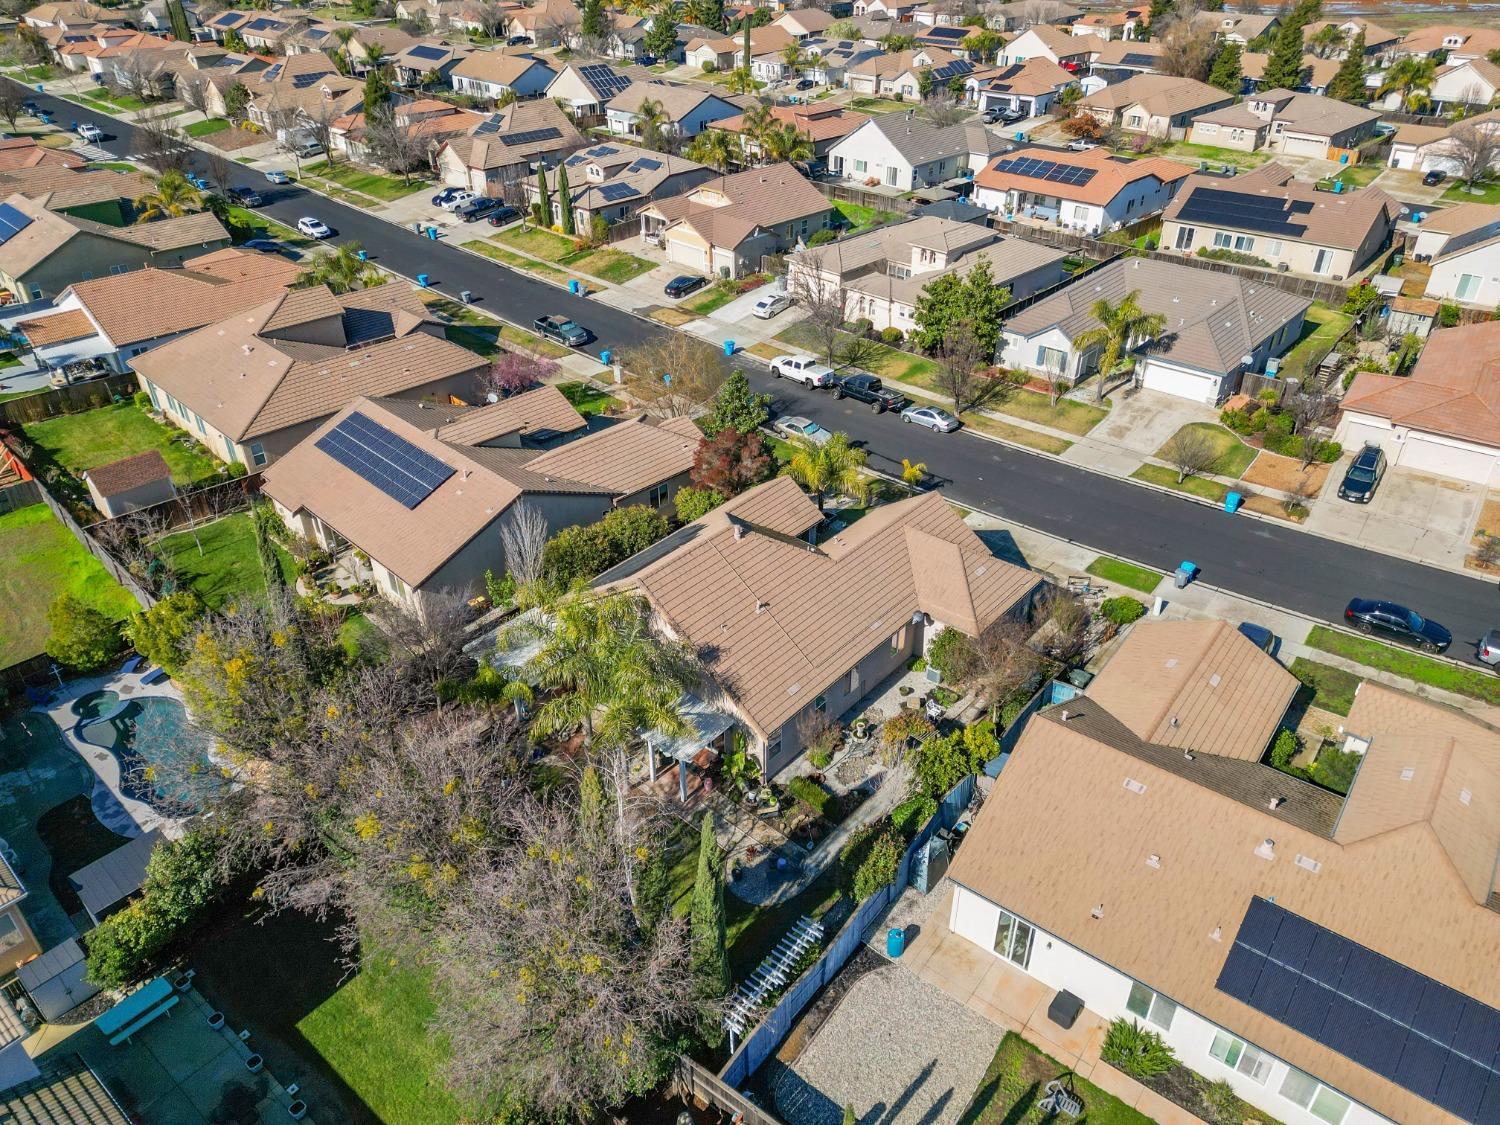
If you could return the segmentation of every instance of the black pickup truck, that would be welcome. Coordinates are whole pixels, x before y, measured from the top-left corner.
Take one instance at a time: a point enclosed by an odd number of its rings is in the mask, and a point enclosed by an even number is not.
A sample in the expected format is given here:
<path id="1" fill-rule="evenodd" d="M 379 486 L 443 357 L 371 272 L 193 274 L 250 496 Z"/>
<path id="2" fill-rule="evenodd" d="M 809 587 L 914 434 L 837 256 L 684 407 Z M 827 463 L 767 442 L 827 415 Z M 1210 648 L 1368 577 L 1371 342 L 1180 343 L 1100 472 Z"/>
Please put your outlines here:
<path id="1" fill-rule="evenodd" d="M 880 378 L 865 372 L 856 372 L 839 377 L 831 386 L 835 398 L 849 397 L 872 405 L 878 414 L 889 410 L 901 410 L 910 404 L 910 399 L 898 392 L 885 388 Z"/>
<path id="2" fill-rule="evenodd" d="M 593 338 L 590 332 L 567 318 L 559 316 L 544 316 L 534 320 L 534 330 L 542 336 L 569 347 L 582 347 Z"/>

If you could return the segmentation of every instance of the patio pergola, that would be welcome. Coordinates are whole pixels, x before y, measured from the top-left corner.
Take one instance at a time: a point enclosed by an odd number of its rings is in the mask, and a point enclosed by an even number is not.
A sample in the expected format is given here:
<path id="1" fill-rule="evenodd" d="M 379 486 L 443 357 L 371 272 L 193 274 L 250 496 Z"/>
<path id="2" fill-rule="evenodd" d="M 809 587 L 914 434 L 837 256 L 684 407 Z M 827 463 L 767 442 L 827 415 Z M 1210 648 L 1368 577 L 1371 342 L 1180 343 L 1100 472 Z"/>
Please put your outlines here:
<path id="1" fill-rule="evenodd" d="M 679 698 L 677 710 L 689 728 L 678 738 L 657 730 L 641 731 L 646 748 L 649 781 L 655 782 L 657 777 L 657 755 L 677 763 L 679 783 L 679 798 L 687 802 L 687 768 L 690 763 L 701 769 L 719 752 L 712 744 L 724 735 L 737 721 L 732 714 L 709 705 L 690 692 Z M 700 761 L 706 751 L 708 757 Z"/>

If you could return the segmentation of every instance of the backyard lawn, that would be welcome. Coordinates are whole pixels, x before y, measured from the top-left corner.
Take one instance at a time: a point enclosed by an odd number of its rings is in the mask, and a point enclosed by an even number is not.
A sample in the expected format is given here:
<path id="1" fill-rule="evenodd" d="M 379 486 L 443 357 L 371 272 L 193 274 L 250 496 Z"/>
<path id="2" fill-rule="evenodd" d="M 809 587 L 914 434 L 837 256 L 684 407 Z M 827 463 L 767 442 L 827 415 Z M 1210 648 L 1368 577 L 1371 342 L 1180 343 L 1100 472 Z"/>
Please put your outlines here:
<path id="1" fill-rule="evenodd" d="M 1358 636 L 1353 636 L 1321 626 L 1313 627 L 1306 642 L 1308 646 L 1429 686 L 1463 695 L 1493 704 L 1500 704 L 1500 679 L 1490 672 L 1453 665 L 1441 660 Z"/>
<path id="2" fill-rule="evenodd" d="M 231 128 L 231 122 L 224 118 L 210 118 L 187 125 L 183 130 L 187 135 L 193 137 L 202 137 L 226 130 Z"/>
<path id="3" fill-rule="evenodd" d="M 70 593 L 117 621 L 140 609 L 136 602 L 71 535 L 45 505 L 39 503 L 0 515 L 0 597 L 0 668 L 35 656 L 43 651 L 49 634 L 46 615 L 50 603 L 63 593 Z"/>
<path id="4" fill-rule="evenodd" d="M 84 412 L 24 424 L 25 435 L 56 464 L 77 478 L 89 469 L 154 449 L 163 453 L 176 484 L 183 486 L 213 478 L 218 474 L 220 463 L 175 428 L 156 422 L 129 400 Z"/>
<path id="5" fill-rule="evenodd" d="M 1096 577 L 1146 593 L 1151 593 L 1160 582 L 1162 575 L 1156 571 L 1107 556 L 1099 556 L 1085 568 L 1087 573 Z"/>
<path id="6" fill-rule="evenodd" d="M 400 177 L 389 176 L 362 169 L 343 161 L 331 164 L 325 160 L 303 168 L 304 176 L 315 176 L 337 185 L 381 201 L 394 201 L 428 186 L 428 181 L 414 178 L 408 183 L 404 183 Z"/>
<path id="7" fill-rule="evenodd" d="M 1485 182 L 1475 185 L 1476 191 L 1471 193 L 1466 185 L 1461 182 L 1456 182 L 1445 191 L 1440 198 L 1440 202 L 1453 203 L 1467 203 L 1472 202 L 1488 204 L 1500 204 L 1500 182 Z"/>
<path id="8" fill-rule="evenodd" d="M 1191 431 L 1205 435 L 1212 444 L 1216 455 L 1216 460 L 1207 470 L 1221 476 L 1239 478 L 1255 458 L 1258 451 L 1245 444 L 1239 437 L 1221 425 L 1205 422 L 1196 422 L 1185 425 L 1155 452 L 1157 457 L 1170 463 L 1173 459 L 1172 448 L 1179 435 Z"/>
<path id="9" fill-rule="evenodd" d="M 623 406 L 622 401 L 586 383 L 578 382 L 558 383 L 558 389 L 579 413 L 587 417 L 600 415 L 610 408 Z"/>
<path id="10" fill-rule="evenodd" d="M 265 585 L 257 557 L 251 515 L 242 511 L 192 531 L 176 533 L 161 540 L 160 547 L 177 574 L 181 586 L 192 589 L 209 608 L 217 610 L 244 598 L 260 599 L 265 596 Z M 278 545 L 277 550 L 283 577 L 289 586 L 296 581 L 291 558 Z"/>
<path id="11" fill-rule="evenodd" d="M 1076 1075 L 1014 1032 L 1007 1032 L 967 1108 L 959 1119 L 960 1125 L 1033 1125 L 1054 1119 L 1040 1108 L 1047 1083 L 1055 1079 L 1063 1079 L 1067 1088 L 1083 1102 L 1083 1116 L 1078 1119 L 1094 1125 L 1151 1125 L 1151 1119 L 1098 1087 Z"/>
<path id="12" fill-rule="evenodd" d="M 1314 302 L 1305 314 L 1302 334 L 1280 363 L 1279 374 L 1283 379 L 1300 379 L 1313 371 L 1353 322 L 1353 317 L 1319 302 Z"/>
<path id="13" fill-rule="evenodd" d="M 1292 663 L 1289 670 L 1304 686 L 1312 691 L 1311 705 L 1340 715 L 1347 715 L 1353 704 L 1355 692 L 1361 682 L 1360 678 L 1352 673 L 1299 656 Z"/>
<path id="14" fill-rule="evenodd" d="M 895 212 L 878 210 L 874 208 L 843 201 L 834 201 L 833 207 L 845 220 L 849 228 L 856 230 L 879 223 L 890 222 L 900 217 Z"/>
<path id="15" fill-rule="evenodd" d="M 1201 477 L 1189 477 L 1180 483 L 1177 479 L 1177 472 L 1170 468 L 1149 464 L 1143 464 L 1131 474 L 1132 478 L 1212 501 L 1216 503 L 1222 503 L 1229 490 L 1226 486 L 1213 480 Z"/>

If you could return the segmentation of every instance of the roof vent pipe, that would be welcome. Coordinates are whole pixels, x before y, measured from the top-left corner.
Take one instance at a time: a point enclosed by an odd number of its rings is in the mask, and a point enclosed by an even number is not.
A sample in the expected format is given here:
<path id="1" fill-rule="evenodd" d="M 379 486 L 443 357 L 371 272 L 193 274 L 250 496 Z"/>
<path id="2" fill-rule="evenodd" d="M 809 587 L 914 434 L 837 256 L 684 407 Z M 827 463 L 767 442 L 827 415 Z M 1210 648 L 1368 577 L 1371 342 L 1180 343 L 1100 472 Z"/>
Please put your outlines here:
<path id="1" fill-rule="evenodd" d="M 1283 796 L 1273 796 L 1268 803 L 1268 808 L 1274 811 L 1280 808 L 1285 802 L 1286 798 Z"/>

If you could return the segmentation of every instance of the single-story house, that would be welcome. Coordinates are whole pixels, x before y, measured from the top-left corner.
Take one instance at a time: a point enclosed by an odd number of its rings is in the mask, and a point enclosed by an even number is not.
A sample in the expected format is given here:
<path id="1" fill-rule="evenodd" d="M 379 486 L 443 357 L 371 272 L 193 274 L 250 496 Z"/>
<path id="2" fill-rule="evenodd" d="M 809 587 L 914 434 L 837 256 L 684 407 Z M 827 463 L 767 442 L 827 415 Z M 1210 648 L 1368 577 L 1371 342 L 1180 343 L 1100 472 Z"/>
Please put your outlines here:
<path id="1" fill-rule="evenodd" d="M 679 195 L 719 175 L 713 169 L 685 158 L 611 141 L 576 152 L 561 163 L 567 170 L 577 229 L 587 229 L 596 216 L 611 224 L 632 219 L 645 204 Z M 553 222 L 561 221 L 558 176 L 549 176 L 549 191 L 552 196 Z M 535 177 L 521 181 L 529 206 L 536 205 L 541 195 Z"/>
<path id="2" fill-rule="evenodd" d="M 825 159 L 833 146 L 870 120 L 869 115 L 837 105 L 822 103 L 813 103 L 805 105 L 772 106 L 770 112 L 773 122 L 780 126 L 791 125 L 812 143 L 814 159 Z M 738 135 L 747 154 L 754 156 L 759 154 L 759 142 L 745 132 L 747 115 L 742 114 L 712 123 L 711 127 Z"/>
<path id="3" fill-rule="evenodd" d="M 159 450 L 149 451 L 89 469 L 84 475 L 86 486 L 93 504 L 106 519 L 172 500 L 176 494 L 170 469 Z"/>
<path id="4" fill-rule="evenodd" d="M 467 55 L 449 71 L 449 80 L 456 92 L 493 101 L 513 92 L 519 99 L 540 96 L 557 75 L 550 66 L 531 56 L 505 54 L 495 51 L 480 51 Z"/>
<path id="5" fill-rule="evenodd" d="M 1142 28 L 1149 20 L 1148 9 L 1139 7 L 1088 13 L 1072 23 L 1070 29 L 1073 36 L 1092 36 L 1106 40 L 1129 40 L 1137 38 L 1137 30 Z"/>
<path id="6" fill-rule="evenodd" d="M 1073 36 L 1048 24 L 1042 23 L 1031 27 L 1002 47 L 996 62 L 1002 65 L 1023 62 L 1032 58 L 1045 58 L 1070 71 L 1086 70 L 1090 58 L 1096 49 L 1096 41 L 1080 36 Z"/>
<path id="7" fill-rule="evenodd" d="M 773 25 L 780 27 L 803 42 L 825 34 L 837 20 L 831 12 L 815 8 L 803 8 L 784 12 L 773 21 Z"/>
<path id="8" fill-rule="evenodd" d="M 256 471 L 286 454 L 327 419 L 360 395 L 473 399 L 478 390 L 476 379 L 487 365 L 482 357 L 445 339 L 442 326 L 428 312 L 407 282 L 393 281 L 376 287 L 335 295 L 324 285 L 284 292 L 258 306 L 174 340 L 135 358 L 131 363 L 157 411 L 198 440 L 216 457 Z"/>
<path id="9" fill-rule="evenodd" d="M 470 136 L 487 122 L 486 115 L 458 107 L 447 101 L 426 97 L 417 97 L 392 107 L 392 120 L 412 139 L 422 145 L 429 158 L 433 157 L 448 140 Z M 362 110 L 336 118 L 328 129 L 331 147 L 347 159 L 380 167 L 382 162 L 369 146 L 369 121 L 366 113 Z"/>
<path id="10" fill-rule="evenodd" d="M 923 74 L 930 74 L 935 88 L 944 88 L 952 81 L 965 79 L 975 70 L 972 64 L 945 49 L 937 47 L 918 47 L 897 52 L 876 54 L 846 68 L 843 85 L 857 93 L 919 99 Z"/>
<path id="11" fill-rule="evenodd" d="M 1099 348 L 1079 350 L 1072 340 L 1099 324 L 1092 310 L 1100 299 L 1116 302 L 1133 291 L 1142 310 L 1164 316 L 1166 323 L 1162 336 L 1132 343 L 1137 384 L 1211 406 L 1221 402 L 1238 389 L 1242 372 L 1263 369 L 1266 359 L 1283 354 L 1299 337 L 1304 314 L 1312 302 L 1271 285 L 1156 259 L 1132 258 L 1115 260 L 1009 318 L 1004 325 L 1001 363 L 1074 382 L 1097 369 Z"/>
<path id="12" fill-rule="evenodd" d="M 578 7 L 568 0 L 537 0 L 536 4 L 519 9 L 512 14 L 507 30 L 509 36 L 525 36 L 537 47 L 541 48 L 554 46 L 567 41 L 573 30 L 582 23 L 582 15 Z"/>
<path id="13" fill-rule="evenodd" d="M 1057 0 L 986 0 L 979 6 L 988 26 L 1001 32 L 1022 31 L 1037 25 L 1068 26 L 1084 14 L 1082 10 Z"/>
<path id="14" fill-rule="evenodd" d="M 1460 157 L 1461 145 L 1452 136 L 1453 126 L 1433 126 L 1401 124 L 1391 139 L 1391 151 L 1388 162 L 1389 166 L 1425 172 L 1436 170 L 1452 175 L 1462 174 L 1463 163 Z M 1486 113 L 1466 118 L 1462 124 L 1466 127 L 1481 131 L 1493 137 L 1500 133 L 1500 110 L 1493 110 Z M 1500 152 L 1491 161 L 1491 168 L 1500 167 Z"/>
<path id="15" fill-rule="evenodd" d="M 685 484 L 702 435 L 689 418 L 676 418 L 659 423 L 640 417 L 557 443 L 587 430 L 587 423 L 555 387 L 546 386 L 475 408 L 384 397 L 358 397 L 316 428 L 265 473 L 263 488 L 290 529 L 332 551 L 351 551 L 351 564 L 368 574 L 386 597 L 419 610 L 430 594 L 483 592 L 486 572 L 503 573 L 506 563 L 501 534 L 525 506 L 541 513 L 551 532 L 595 521 L 616 506 L 642 505 L 670 511 L 675 490 Z M 364 552 L 369 565 L 353 557 L 351 549 Z M 362 452 L 359 461 L 345 454 L 350 449 Z"/>
<path id="16" fill-rule="evenodd" d="M 1394 56 L 1431 57 L 1442 55 L 1448 66 L 1488 56 L 1493 51 L 1500 50 L 1500 29 L 1485 27 L 1432 24 L 1417 27 L 1404 36 L 1393 52 Z"/>
<path id="17" fill-rule="evenodd" d="M 960 124 L 937 128 L 909 111 L 873 117 L 829 148 L 828 155 L 829 172 L 855 183 L 877 183 L 907 191 L 939 185 L 985 166 L 993 155 L 1007 147 L 1002 138 L 977 124 Z"/>
<path id="18" fill-rule="evenodd" d="M 489 195 L 499 194 L 505 184 L 530 177 L 534 163 L 555 164 L 586 142 L 565 111 L 549 98 L 512 103 L 495 111 L 469 135 L 452 137 L 440 145 L 435 162 L 443 183 Z"/>
<path id="19" fill-rule="evenodd" d="M 1339 59 L 1321 57 L 1311 53 L 1303 55 L 1303 82 L 1296 87 L 1297 92 L 1325 95 L 1329 85 L 1339 69 Z M 1250 92 L 1264 87 L 1263 76 L 1270 57 L 1269 53 L 1245 51 L 1241 57 L 1241 70 L 1244 87 Z"/>
<path id="20" fill-rule="evenodd" d="M 1331 98 L 1281 89 L 1248 94 L 1240 104 L 1203 113 L 1193 119 L 1189 139 L 1193 143 L 1251 152 L 1261 149 L 1297 156 L 1306 156 L 1339 162 L 1358 162 L 1360 144 L 1374 136 L 1379 112 Z"/>
<path id="21" fill-rule="evenodd" d="M 1243 48 L 1253 41 L 1265 35 L 1274 33 L 1280 29 L 1280 18 L 1275 14 L 1251 13 L 1225 9 L 1217 11 L 1204 10 L 1193 13 L 1193 19 L 1196 25 L 1209 28 L 1216 39 L 1226 43 L 1236 43 Z"/>
<path id="22" fill-rule="evenodd" d="M 691 86 L 651 80 L 638 80 L 611 98 L 605 108 L 607 129 L 616 136 L 639 137 L 642 133 L 642 108 L 649 103 L 658 106 L 663 117 L 662 131 L 679 138 L 689 138 L 697 135 L 712 122 L 741 114 L 751 106 L 699 86 Z"/>
<path id="23" fill-rule="evenodd" d="M 745 48 L 743 34 L 736 33 L 691 40 L 686 46 L 685 59 L 687 64 L 701 68 L 707 67 L 722 72 L 733 70 L 744 65 Z M 750 35 L 750 57 L 778 53 L 798 42 L 800 37 L 774 23 L 752 28 Z"/>
<path id="24" fill-rule="evenodd" d="M 858 68 L 880 54 L 879 50 L 862 41 L 813 38 L 802 43 L 807 57 L 802 66 L 802 75 L 818 84 L 834 86 L 846 86 L 849 70 Z"/>
<path id="25" fill-rule="evenodd" d="M 1080 111 L 1090 113 L 1104 125 L 1136 133 L 1176 140 L 1185 137 L 1193 119 L 1200 114 L 1234 104 L 1234 96 L 1218 88 L 1193 79 L 1157 74 L 1138 74 L 1122 82 L 1108 86 L 1084 98 L 1078 103 Z"/>
<path id="26" fill-rule="evenodd" d="M 992 160 L 974 176 L 974 204 L 1004 215 L 1017 215 L 1095 234 L 1110 231 L 1161 211 L 1174 197 L 1192 171 L 1187 165 L 1162 158 L 1149 157 L 1131 161 L 1115 160 L 1103 147 L 1077 152 L 1022 147 Z"/>
<path id="27" fill-rule="evenodd" d="M 1053 107 L 1066 89 L 1076 84 L 1076 76 L 1048 59 L 1038 56 L 1022 62 L 976 71 L 966 81 L 966 90 L 969 100 L 982 112 L 993 110 L 1014 110 L 1034 116 L 1046 113 Z"/>
<path id="28" fill-rule="evenodd" d="M 452 72 L 470 52 L 468 48 L 441 41 L 422 40 L 407 47 L 389 59 L 398 84 L 407 87 L 420 87 L 432 84 L 450 87 Z"/>
<path id="29" fill-rule="evenodd" d="M 1100 43 L 1098 51 L 1091 56 L 1089 71 L 1091 76 L 1102 79 L 1107 83 L 1119 83 L 1134 75 L 1158 73 L 1166 49 L 1157 42 L 1115 39 Z"/>
<path id="30" fill-rule="evenodd" d="M 1360 371 L 1344 395 L 1336 437 L 1349 448 L 1371 443 L 1384 449 L 1388 464 L 1490 486 L 1500 477 L 1500 322 L 1484 322 L 1432 331 L 1416 366 L 1408 376 L 1400 377 Z"/>
<path id="31" fill-rule="evenodd" d="M 1410 251 L 1415 261 L 1430 263 L 1431 270 L 1424 297 L 1489 309 L 1500 303 L 1500 206 L 1477 203 L 1464 203 L 1432 211 L 1419 227 Z"/>

